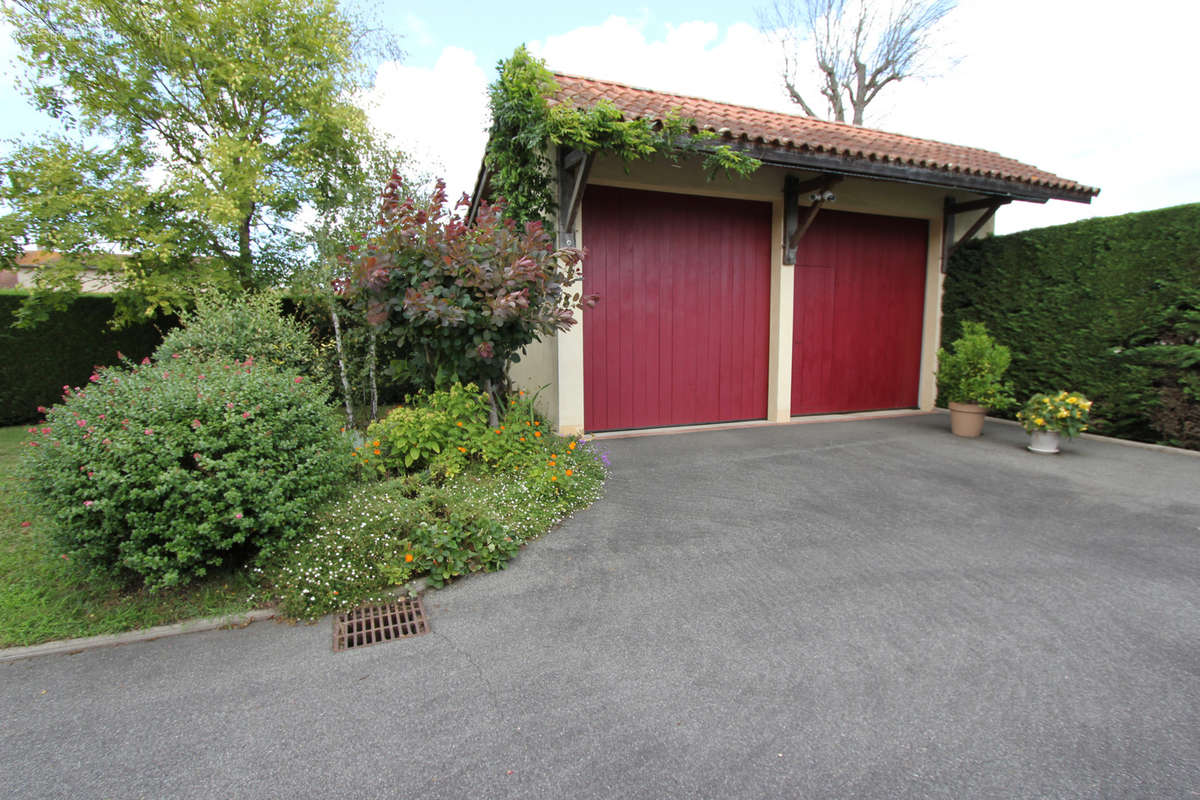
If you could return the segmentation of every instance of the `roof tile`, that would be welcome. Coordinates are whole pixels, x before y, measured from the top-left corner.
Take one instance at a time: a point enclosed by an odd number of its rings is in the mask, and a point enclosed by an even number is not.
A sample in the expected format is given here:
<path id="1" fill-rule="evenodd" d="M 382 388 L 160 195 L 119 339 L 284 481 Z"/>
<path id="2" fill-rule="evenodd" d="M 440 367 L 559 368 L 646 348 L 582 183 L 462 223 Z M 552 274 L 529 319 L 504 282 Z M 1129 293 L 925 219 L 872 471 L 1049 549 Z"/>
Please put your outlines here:
<path id="1" fill-rule="evenodd" d="M 645 90 L 614 82 L 556 73 L 555 78 L 560 88 L 551 101 L 587 108 L 606 98 L 628 119 L 642 118 L 659 121 L 674 113 L 694 120 L 698 129 L 712 131 L 728 139 L 738 139 L 773 147 L 908 165 L 944 172 L 988 177 L 1091 197 L 1099 193 L 1099 189 L 1075 182 L 990 151 L 950 144 L 841 123 L 717 102 L 694 97 Z"/>

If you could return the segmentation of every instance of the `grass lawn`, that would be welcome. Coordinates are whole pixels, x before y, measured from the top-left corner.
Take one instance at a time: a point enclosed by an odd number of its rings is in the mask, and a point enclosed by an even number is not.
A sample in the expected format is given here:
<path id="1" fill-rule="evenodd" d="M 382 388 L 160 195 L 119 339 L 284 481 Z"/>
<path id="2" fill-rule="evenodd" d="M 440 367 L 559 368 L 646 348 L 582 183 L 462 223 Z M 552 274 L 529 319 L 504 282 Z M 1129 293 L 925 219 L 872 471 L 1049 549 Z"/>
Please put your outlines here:
<path id="1" fill-rule="evenodd" d="M 50 537 L 52 523 L 37 514 L 24 493 L 19 472 L 19 460 L 27 435 L 25 427 L 0 428 L 0 647 L 29 645 L 52 640 L 118 632 L 250 609 L 264 605 L 253 599 L 256 587 L 245 573 L 217 577 L 183 589 L 157 592 L 129 591 L 115 581 L 96 578 L 55 551 Z"/>

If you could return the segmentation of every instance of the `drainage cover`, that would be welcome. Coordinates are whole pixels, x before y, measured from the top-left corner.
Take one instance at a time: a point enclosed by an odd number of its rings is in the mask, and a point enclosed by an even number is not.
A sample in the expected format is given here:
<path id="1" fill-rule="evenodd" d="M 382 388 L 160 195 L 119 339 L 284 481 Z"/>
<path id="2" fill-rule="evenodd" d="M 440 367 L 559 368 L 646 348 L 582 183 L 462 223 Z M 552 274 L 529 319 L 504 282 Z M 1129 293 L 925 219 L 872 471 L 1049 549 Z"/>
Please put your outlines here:
<path id="1" fill-rule="evenodd" d="M 334 622 L 334 633 L 333 650 L 337 652 L 401 638 L 411 637 L 429 632 L 421 598 L 417 596 L 379 605 L 364 606 L 336 616 Z"/>

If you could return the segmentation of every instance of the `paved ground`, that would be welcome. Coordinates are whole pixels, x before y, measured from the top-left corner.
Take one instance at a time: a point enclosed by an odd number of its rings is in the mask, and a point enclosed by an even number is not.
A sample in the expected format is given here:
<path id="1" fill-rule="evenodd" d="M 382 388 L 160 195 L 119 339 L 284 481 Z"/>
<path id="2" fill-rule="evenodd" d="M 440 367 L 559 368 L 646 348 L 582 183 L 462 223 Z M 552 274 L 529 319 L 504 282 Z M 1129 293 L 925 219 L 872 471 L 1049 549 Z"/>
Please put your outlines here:
<path id="1" fill-rule="evenodd" d="M 616 468 L 606 499 L 526 550 L 504 574 L 474 577 L 430 596 L 432 635 L 342 654 L 330 653 L 330 624 L 293 627 L 271 624 L 0 666 L 0 794 L 11 797 L 128 798 L 302 798 L 1081 797 L 1200 797 L 1200 459 L 1083 440 L 1058 457 L 1028 455 L 1019 429 L 991 423 L 981 441 L 956 440 L 942 415 L 902 419 L 713 432 L 606 442 Z"/>

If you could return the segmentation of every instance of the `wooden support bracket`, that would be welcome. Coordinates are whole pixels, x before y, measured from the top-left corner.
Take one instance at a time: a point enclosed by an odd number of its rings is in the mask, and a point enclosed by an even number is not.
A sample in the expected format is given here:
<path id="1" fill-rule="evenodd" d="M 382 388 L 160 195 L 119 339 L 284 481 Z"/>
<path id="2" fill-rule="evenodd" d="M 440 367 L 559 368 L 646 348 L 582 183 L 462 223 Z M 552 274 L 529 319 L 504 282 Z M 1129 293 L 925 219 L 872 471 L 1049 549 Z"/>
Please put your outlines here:
<path id="1" fill-rule="evenodd" d="M 784 220 L 783 265 L 795 265 L 799 242 L 813 223 L 822 205 L 827 202 L 827 198 L 820 196 L 830 191 L 834 185 L 843 180 L 842 176 L 834 175 L 824 175 L 802 182 L 793 176 L 785 177 L 784 192 Z M 806 208 L 799 205 L 805 194 L 813 195 L 811 205 Z M 806 212 L 801 220 L 801 209 Z"/>
<path id="2" fill-rule="evenodd" d="M 974 237 L 994 215 L 999 207 L 1012 202 L 1012 198 L 990 197 L 958 204 L 952 197 L 945 197 L 944 206 L 941 272 L 946 274 L 950 258 L 960 245 Z M 961 237 L 955 236 L 955 217 L 959 214 L 983 209 L 985 211 Z"/>
<path id="3" fill-rule="evenodd" d="M 593 161 L 592 154 L 577 150 L 560 149 L 558 160 L 558 200 L 557 223 L 559 247 L 576 247 L 576 240 L 574 226 L 582 200 L 587 180 Z"/>

